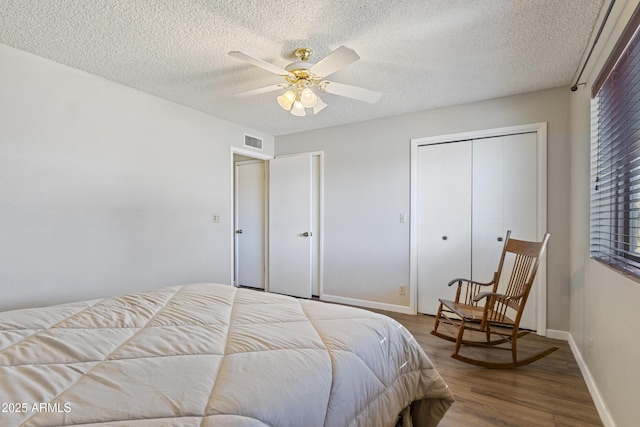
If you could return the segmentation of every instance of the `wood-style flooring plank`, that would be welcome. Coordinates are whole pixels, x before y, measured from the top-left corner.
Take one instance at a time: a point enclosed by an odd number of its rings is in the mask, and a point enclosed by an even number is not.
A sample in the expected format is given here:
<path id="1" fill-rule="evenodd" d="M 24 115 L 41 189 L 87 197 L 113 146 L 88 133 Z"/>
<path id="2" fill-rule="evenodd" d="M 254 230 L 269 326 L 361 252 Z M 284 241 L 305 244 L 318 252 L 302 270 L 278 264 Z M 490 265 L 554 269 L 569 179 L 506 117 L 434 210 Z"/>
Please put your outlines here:
<path id="1" fill-rule="evenodd" d="M 509 370 L 491 370 L 466 364 L 450 357 L 455 344 L 429 334 L 433 327 L 434 317 L 422 315 L 415 316 L 374 310 L 393 318 L 405 326 L 416 338 L 451 389 L 456 400 L 439 425 L 443 427 L 475 426 L 536 427 L 587 427 L 603 425 L 571 350 L 566 342 L 538 336 L 533 333 L 518 339 L 518 354 L 524 356 L 538 352 L 552 346 L 560 347 L 558 351 L 530 365 Z M 471 348 L 472 355 L 477 356 L 509 358 L 511 353 L 482 348 Z"/>

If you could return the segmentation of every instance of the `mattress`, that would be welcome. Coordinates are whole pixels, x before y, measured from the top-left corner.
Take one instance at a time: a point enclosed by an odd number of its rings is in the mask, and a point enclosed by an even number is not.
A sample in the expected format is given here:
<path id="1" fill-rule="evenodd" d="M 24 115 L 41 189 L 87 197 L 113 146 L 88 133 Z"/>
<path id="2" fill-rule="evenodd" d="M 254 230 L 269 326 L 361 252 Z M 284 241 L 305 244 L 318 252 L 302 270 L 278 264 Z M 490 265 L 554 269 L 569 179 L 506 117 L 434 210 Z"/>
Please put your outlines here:
<path id="1" fill-rule="evenodd" d="M 364 310 L 217 284 L 194 284 L 147 291 L 111 298 L 0 313 L 0 426 L 46 426 L 69 425 L 150 426 L 394 426 L 399 413 L 404 410 L 405 423 L 412 419 L 415 426 L 436 425 L 453 401 L 452 394 L 418 343 L 404 327 L 388 317 Z"/>

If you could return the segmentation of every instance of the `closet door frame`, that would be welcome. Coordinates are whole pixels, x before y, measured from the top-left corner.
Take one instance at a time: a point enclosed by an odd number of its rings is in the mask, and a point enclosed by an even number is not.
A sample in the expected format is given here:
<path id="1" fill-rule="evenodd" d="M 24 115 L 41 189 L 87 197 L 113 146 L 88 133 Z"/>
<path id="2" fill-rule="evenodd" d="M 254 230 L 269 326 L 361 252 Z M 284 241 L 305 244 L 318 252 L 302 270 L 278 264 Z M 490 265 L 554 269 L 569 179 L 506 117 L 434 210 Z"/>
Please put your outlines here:
<path id="1" fill-rule="evenodd" d="M 410 221 L 410 275 L 409 279 L 410 295 L 410 309 L 413 314 L 417 314 L 418 240 L 418 205 L 419 195 L 418 182 L 419 146 L 502 136 L 515 134 L 535 132 L 537 139 L 537 227 L 538 239 L 542 240 L 547 228 L 547 122 L 542 122 L 529 124 L 442 135 L 411 139 L 411 160 Z M 546 252 L 540 266 L 538 277 L 539 282 L 535 289 L 537 299 L 536 328 L 537 335 L 545 336 L 547 332 L 547 257 Z"/>

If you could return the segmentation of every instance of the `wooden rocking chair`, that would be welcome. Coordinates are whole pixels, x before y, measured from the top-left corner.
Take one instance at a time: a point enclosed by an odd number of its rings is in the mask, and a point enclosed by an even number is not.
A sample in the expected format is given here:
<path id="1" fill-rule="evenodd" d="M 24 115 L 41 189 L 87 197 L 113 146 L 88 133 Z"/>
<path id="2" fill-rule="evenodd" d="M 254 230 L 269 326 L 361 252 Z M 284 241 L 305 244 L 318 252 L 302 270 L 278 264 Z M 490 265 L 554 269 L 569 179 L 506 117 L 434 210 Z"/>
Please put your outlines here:
<path id="1" fill-rule="evenodd" d="M 526 365 L 545 357 L 559 348 L 553 347 L 532 356 L 519 360 L 517 356 L 517 339 L 529 333 L 529 331 L 519 329 L 520 321 L 543 254 L 549 237 L 547 232 L 541 242 L 529 242 L 510 238 L 511 231 L 508 231 L 497 271 L 492 281 L 487 284 L 465 279 L 453 279 L 447 286 L 458 285 L 455 301 L 441 300 L 432 334 L 456 343 L 452 358 L 475 365 L 490 368 L 512 368 Z M 461 344 L 512 351 L 512 362 L 489 362 L 459 355 Z M 510 253 L 516 255 L 512 272 L 504 293 L 499 293 L 498 288 L 506 255 Z M 469 340 L 464 338 L 465 330 L 472 334 L 483 333 L 485 340 Z M 440 325 L 449 331 L 445 333 L 437 331 Z M 506 343 L 511 345 L 508 347 L 497 347 Z M 492 339 L 492 335 L 498 339 Z"/>

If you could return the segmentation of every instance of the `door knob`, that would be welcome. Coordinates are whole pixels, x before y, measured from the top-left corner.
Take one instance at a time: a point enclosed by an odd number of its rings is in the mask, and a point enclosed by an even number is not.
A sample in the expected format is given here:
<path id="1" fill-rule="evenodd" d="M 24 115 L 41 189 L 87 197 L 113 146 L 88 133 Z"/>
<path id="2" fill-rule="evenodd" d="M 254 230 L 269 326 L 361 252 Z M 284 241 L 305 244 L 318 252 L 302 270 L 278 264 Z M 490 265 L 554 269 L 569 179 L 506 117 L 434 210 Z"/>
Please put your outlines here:
<path id="1" fill-rule="evenodd" d="M 241 229 L 239 229 L 237 230 L 236 231 L 237 234 L 242 234 L 243 232 L 243 230 Z"/>
<path id="2" fill-rule="evenodd" d="M 312 235 L 312 233 L 310 232 L 304 232 L 302 235 L 302 236 L 307 237 L 313 236 Z"/>
<path id="3" fill-rule="evenodd" d="M 502 242 L 503 240 L 503 238 L 502 237 L 498 237 L 497 240 L 498 242 Z"/>
<path id="4" fill-rule="evenodd" d="M 442 236 L 442 240 L 447 240 L 448 238 L 446 235 L 444 236 Z"/>

